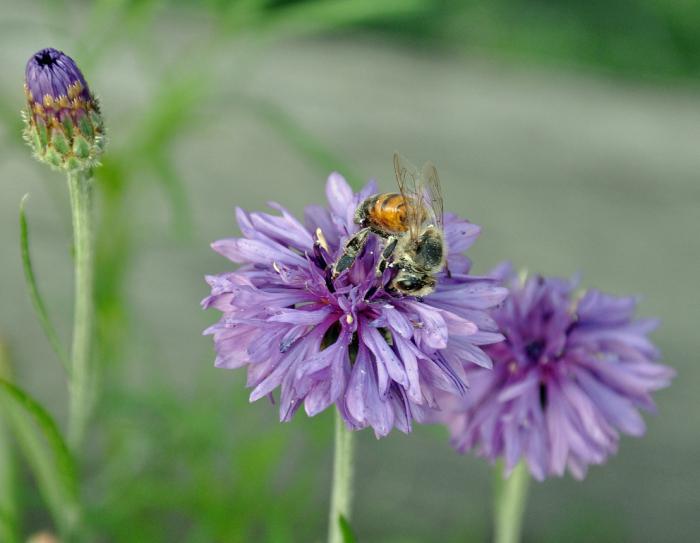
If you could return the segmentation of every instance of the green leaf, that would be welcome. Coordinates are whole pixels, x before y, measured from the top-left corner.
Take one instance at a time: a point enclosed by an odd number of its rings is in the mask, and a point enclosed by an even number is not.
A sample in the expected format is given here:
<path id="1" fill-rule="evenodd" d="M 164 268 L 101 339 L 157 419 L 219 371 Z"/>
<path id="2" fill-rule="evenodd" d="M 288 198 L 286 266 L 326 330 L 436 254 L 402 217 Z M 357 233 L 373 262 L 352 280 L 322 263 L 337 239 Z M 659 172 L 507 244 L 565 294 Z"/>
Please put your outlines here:
<path id="1" fill-rule="evenodd" d="M 341 514 L 339 517 L 338 521 L 344 543 L 356 543 L 357 539 L 352 529 L 348 520 Z"/>
<path id="2" fill-rule="evenodd" d="M 42 406 L 24 391 L 8 381 L 0 377 L 0 400 L 1 412 L 7 416 L 28 461 L 33 470 L 39 488 L 51 512 L 59 531 L 69 540 L 79 522 L 80 512 L 77 473 L 73 458 L 53 418 Z"/>
<path id="3" fill-rule="evenodd" d="M 18 531 L 19 517 L 17 503 L 17 463 L 13 448 L 14 443 L 9 437 L 9 429 L 4 420 L 0 420 L 0 541 L 14 543 L 19 541 Z M 3 372 L 3 366 L 7 364 L 4 345 L 0 342 L 0 372 Z"/>
<path id="4" fill-rule="evenodd" d="M 65 349 L 61 343 L 55 328 L 50 320 L 46 306 L 40 293 L 37 284 L 33 268 L 29 247 L 29 232 L 25 209 L 27 199 L 29 195 L 27 194 L 21 199 L 19 216 L 20 228 L 20 241 L 22 262 L 29 295 L 44 332 L 55 353 L 63 365 L 66 372 L 70 372 L 70 367 L 68 357 Z"/>
<path id="5" fill-rule="evenodd" d="M 19 537 L 17 534 L 17 518 L 16 511 L 10 510 L 0 509 L 0 534 L 3 542 L 11 543 L 20 542 Z"/>

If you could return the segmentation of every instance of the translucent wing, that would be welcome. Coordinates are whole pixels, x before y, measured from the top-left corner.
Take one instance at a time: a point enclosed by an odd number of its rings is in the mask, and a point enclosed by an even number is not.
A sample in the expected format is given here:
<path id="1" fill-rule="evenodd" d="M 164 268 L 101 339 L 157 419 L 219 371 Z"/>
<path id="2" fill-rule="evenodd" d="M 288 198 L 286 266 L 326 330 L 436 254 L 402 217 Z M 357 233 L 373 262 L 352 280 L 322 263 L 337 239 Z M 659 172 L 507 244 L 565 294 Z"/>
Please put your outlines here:
<path id="1" fill-rule="evenodd" d="M 427 162 L 423 165 L 422 172 L 422 179 L 427 190 L 427 195 L 429 198 L 429 206 L 433 213 L 436 225 L 441 231 L 443 229 L 444 217 L 444 206 L 443 199 L 439 177 L 436 168 L 432 162 Z"/>
<path id="2" fill-rule="evenodd" d="M 410 162 L 397 152 L 394 152 L 394 166 L 397 183 L 407 209 L 406 219 L 408 227 L 409 234 L 412 238 L 416 238 L 419 234 L 424 217 L 423 204 L 425 197 L 422 187 L 421 176 L 416 167 L 411 164 Z"/>

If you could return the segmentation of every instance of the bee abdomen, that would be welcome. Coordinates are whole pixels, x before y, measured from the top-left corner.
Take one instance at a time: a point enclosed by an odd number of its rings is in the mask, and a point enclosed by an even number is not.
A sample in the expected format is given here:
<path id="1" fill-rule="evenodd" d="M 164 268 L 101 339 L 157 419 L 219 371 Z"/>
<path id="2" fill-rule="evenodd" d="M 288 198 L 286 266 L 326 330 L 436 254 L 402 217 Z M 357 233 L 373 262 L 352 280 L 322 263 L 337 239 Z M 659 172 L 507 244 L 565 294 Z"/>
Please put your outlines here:
<path id="1" fill-rule="evenodd" d="M 375 226 L 385 231 L 394 232 L 404 232 L 408 230 L 407 219 L 407 211 L 406 204 L 402 195 L 397 193 L 378 194 L 368 203 L 367 210 L 371 223 Z"/>

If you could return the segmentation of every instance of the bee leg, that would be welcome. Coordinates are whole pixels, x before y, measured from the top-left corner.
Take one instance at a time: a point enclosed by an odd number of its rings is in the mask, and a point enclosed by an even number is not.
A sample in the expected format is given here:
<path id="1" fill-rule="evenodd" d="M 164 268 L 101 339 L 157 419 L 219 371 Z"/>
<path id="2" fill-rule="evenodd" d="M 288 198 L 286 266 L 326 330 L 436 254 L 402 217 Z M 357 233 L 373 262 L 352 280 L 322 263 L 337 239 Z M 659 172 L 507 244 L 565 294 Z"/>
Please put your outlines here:
<path id="1" fill-rule="evenodd" d="M 364 228 L 359 231 L 347 241 L 344 247 L 343 253 L 333 266 L 332 278 L 334 279 L 353 264 L 357 256 L 362 250 L 366 244 L 369 232 L 369 228 Z"/>
<path id="2" fill-rule="evenodd" d="M 398 237 L 392 236 L 387 239 L 387 242 L 375 269 L 375 277 L 380 278 L 383 274 L 389 264 L 389 260 L 393 253 L 396 247 L 398 242 Z"/>

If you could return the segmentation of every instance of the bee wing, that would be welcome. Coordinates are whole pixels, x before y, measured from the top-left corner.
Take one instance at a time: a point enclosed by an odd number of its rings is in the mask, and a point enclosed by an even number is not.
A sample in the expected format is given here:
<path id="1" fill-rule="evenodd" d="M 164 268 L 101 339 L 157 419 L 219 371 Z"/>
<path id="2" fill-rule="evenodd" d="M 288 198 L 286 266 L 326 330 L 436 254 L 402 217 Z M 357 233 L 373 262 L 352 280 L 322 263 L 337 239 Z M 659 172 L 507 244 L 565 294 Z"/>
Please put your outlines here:
<path id="1" fill-rule="evenodd" d="M 410 238 L 416 238 L 419 234 L 423 219 L 423 204 L 425 197 L 422 187 L 421 175 L 415 166 L 397 152 L 394 153 L 394 164 L 396 180 L 407 211 L 406 217 Z"/>
<path id="2" fill-rule="evenodd" d="M 436 168 L 432 162 L 427 162 L 423 165 L 422 172 L 422 179 L 425 185 L 429 199 L 429 207 L 432 211 L 436 222 L 436 226 L 441 230 L 443 229 L 444 219 L 444 205 L 440 181 Z"/>

